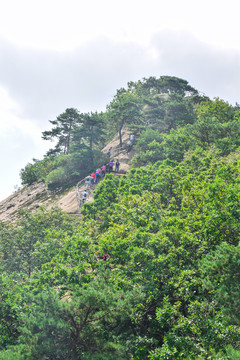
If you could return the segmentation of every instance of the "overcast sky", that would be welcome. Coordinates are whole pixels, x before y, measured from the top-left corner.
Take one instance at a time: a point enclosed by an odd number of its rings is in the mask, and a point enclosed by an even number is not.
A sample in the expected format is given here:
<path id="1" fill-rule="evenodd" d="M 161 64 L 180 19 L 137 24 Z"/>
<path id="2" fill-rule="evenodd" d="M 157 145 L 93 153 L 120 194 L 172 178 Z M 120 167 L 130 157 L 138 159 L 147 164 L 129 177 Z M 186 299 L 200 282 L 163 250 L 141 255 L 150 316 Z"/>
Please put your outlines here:
<path id="1" fill-rule="evenodd" d="M 0 156 L 1 175 L 0 201 L 13 193 L 15 185 L 21 186 L 19 171 L 34 158 L 41 159 L 51 146 L 50 142 L 41 140 L 41 132 L 50 128 L 49 120 L 53 120 L 67 108 L 73 107 L 83 112 L 104 110 L 119 88 L 127 86 L 127 82 L 140 80 L 144 77 L 168 75 L 180 77 L 188 81 L 190 85 L 211 98 L 218 96 L 231 104 L 240 103 L 240 43 L 239 39 L 240 27 L 238 7 L 238 0 L 219 1 L 213 0 L 202 0 L 197 2 L 192 0 L 84 0 L 0 0 Z"/>

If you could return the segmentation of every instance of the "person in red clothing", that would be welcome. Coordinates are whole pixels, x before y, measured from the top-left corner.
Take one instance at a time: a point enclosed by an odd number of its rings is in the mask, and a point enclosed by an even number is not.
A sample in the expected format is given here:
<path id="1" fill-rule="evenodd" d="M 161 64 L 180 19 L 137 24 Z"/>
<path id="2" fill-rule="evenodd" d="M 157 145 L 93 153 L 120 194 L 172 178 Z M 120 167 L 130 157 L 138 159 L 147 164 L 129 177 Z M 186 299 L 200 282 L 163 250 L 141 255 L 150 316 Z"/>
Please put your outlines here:
<path id="1" fill-rule="evenodd" d="M 93 185 L 94 184 L 95 176 L 96 176 L 95 173 L 92 173 L 90 176 L 92 177 L 91 184 Z"/>
<path id="2" fill-rule="evenodd" d="M 104 253 L 102 257 L 102 258 L 105 262 L 107 259 L 107 255 Z"/>

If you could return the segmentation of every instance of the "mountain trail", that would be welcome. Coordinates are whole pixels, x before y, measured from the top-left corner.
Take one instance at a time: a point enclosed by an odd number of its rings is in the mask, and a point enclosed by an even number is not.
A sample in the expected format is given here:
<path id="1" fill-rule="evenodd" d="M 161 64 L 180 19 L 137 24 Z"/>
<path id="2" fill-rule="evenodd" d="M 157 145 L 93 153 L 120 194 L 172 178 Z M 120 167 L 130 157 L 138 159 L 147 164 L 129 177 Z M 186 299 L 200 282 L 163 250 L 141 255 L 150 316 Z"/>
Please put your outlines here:
<path id="1" fill-rule="evenodd" d="M 31 212 L 36 212 L 42 205 L 48 209 L 58 205 L 64 212 L 72 215 L 76 215 L 81 218 L 81 214 L 79 212 L 81 204 L 80 205 L 77 191 L 80 193 L 85 190 L 85 184 L 83 180 L 81 180 L 82 184 L 77 190 L 75 186 L 63 194 L 59 194 L 55 192 L 50 191 L 44 183 L 36 183 L 30 186 L 25 187 L 15 192 L 4 200 L 0 202 L 0 221 L 11 223 L 14 223 L 19 217 L 19 210 L 22 209 Z M 135 152 L 133 148 L 128 154 L 126 151 L 126 144 L 129 139 L 129 132 L 125 129 L 123 129 L 122 134 L 123 147 L 121 148 L 119 144 L 119 137 L 117 133 L 109 144 L 102 149 L 102 152 L 106 154 L 111 148 L 110 155 L 110 160 L 115 161 L 119 159 L 120 163 L 119 176 L 122 174 L 126 174 L 131 168 L 130 161 Z M 90 192 L 87 202 L 93 202 L 93 195 L 94 187 Z"/>

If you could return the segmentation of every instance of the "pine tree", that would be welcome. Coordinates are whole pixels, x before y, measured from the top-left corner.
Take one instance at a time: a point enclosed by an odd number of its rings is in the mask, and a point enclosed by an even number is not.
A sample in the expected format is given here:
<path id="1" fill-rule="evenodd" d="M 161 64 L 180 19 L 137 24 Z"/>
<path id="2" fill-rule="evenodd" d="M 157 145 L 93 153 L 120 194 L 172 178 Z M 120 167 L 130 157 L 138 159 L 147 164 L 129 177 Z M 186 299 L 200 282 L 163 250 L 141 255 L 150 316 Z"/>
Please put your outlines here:
<path id="1" fill-rule="evenodd" d="M 70 146 L 72 134 L 73 127 L 76 123 L 79 118 L 79 113 L 77 109 L 71 108 L 67 108 L 64 113 L 60 114 L 55 120 L 50 120 L 50 123 L 55 126 L 51 130 L 42 132 L 42 139 L 46 140 L 50 140 L 57 139 L 57 142 L 54 148 L 49 150 L 47 153 L 47 156 L 52 155 L 56 155 L 60 153 L 68 154 Z"/>

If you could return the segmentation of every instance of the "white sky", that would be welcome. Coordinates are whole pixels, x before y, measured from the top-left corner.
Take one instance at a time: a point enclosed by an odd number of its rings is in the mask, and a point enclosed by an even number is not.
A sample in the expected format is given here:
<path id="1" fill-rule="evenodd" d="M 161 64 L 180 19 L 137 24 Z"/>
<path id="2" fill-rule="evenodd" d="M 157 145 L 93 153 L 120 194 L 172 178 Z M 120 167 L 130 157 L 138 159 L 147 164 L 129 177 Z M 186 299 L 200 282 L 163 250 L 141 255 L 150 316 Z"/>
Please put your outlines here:
<path id="1" fill-rule="evenodd" d="M 0 201 L 12 193 L 16 184 L 20 185 L 19 172 L 33 158 L 41 158 L 51 144 L 41 140 L 41 132 L 49 127 L 48 120 L 53 119 L 68 107 L 75 107 L 82 111 L 102 110 L 115 94 L 116 89 L 126 85 L 128 81 L 136 81 L 149 76 L 173 75 L 183 78 L 198 90 L 211 97 L 218 96 L 232 103 L 239 102 L 240 78 L 240 43 L 239 0 L 220 1 L 208 0 L 195 1 L 191 0 L 100 0 L 0 0 L 0 147 L 1 155 L 0 164 L 2 172 L 0 194 Z"/>
<path id="2" fill-rule="evenodd" d="M 239 48 L 239 0 L 222 1 L 216 0 L 203 0 L 199 1 L 187 0 L 145 0 L 84 0 L 2 0 L 0 16 L 0 34 L 5 38 L 19 45 L 43 49 L 67 50 L 75 47 L 94 38 L 98 35 L 104 35 L 116 40 L 122 40 L 148 44 L 153 34 L 164 29 L 181 30 L 187 30 L 200 39 L 216 46 Z"/>

